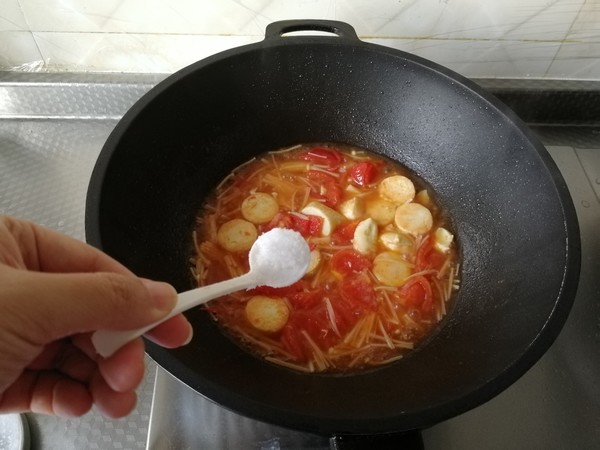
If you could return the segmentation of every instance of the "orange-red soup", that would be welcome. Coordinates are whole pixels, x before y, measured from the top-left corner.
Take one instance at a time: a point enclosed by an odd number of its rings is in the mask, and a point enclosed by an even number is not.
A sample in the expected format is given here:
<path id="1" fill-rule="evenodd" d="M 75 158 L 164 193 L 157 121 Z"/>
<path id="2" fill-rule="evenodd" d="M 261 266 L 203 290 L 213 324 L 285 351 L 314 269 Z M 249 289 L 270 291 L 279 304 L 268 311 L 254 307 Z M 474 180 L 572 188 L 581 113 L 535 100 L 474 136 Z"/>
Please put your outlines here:
<path id="1" fill-rule="evenodd" d="M 259 287 L 217 299 L 206 306 L 220 326 L 242 346 L 274 363 L 304 372 L 338 372 L 355 371 L 396 361 L 421 342 L 444 317 L 453 292 L 458 288 L 458 267 L 456 243 L 446 215 L 436 204 L 432 195 L 416 177 L 391 160 L 359 148 L 330 144 L 298 146 L 264 154 L 236 169 L 216 188 L 200 213 L 194 236 L 196 251 L 193 272 L 201 286 L 244 274 L 248 271 L 248 251 L 258 235 L 274 227 L 292 228 L 305 236 L 311 250 L 311 264 L 307 273 L 300 281 L 286 288 Z"/>

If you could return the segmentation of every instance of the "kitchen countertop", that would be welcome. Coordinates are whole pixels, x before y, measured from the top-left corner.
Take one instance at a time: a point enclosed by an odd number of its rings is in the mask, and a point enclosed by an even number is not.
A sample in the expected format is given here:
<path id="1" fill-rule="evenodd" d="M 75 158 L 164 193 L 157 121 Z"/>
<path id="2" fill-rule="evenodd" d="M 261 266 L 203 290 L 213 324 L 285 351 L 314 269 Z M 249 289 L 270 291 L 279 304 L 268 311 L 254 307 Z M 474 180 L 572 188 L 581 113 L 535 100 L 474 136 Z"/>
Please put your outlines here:
<path id="1" fill-rule="evenodd" d="M 538 115 L 527 117 L 528 121 L 547 147 L 563 173 L 575 202 L 582 232 L 582 280 L 574 308 L 563 331 L 548 353 L 520 380 L 496 398 L 474 410 L 424 431 L 425 448 L 595 448 L 600 439 L 600 283 L 596 268 L 600 266 L 600 241 L 596 229 L 600 219 L 600 127 L 579 108 L 572 109 L 570 114 L 561 106 L 562 118 L 548 113 L 541 122 Z M 163 75 L 76 74 L 31 74 L 0 72 L 0 212 L 32 220 L 84 241 L 84 213 L 87 185 L 96 159 L 106 139 L 120 118 L 135 101 L 162 79 Z M 140 449 L 185 448 L 195 442 L 209 448 L 236 448 L 243 443 L 251 448 L 296 448 L 299 442 L 306 448 L 327 448 L 326 438 L 291 432 L 244 419 L 223 410 L 193 393 L 147 358 L 147 372 L 139 392 L 139 403 L 132 415 L 121 420 L 109 420 L 94 411 L 81 418 L 68 420 L 35 414 L 26 414 L 31 432 L 31 447 L 37 449 Z M 531 87 L 530 81 L 512 83 L 508 80 L 481 80 L 481 84 L 495 92 L 518 112 L 524 103 L 514 86 Z M 546 83 L 535 83 L 535 90 L 547 87 L 559 97 L 571 91 L 578 97 L 586 88 L 591 97 L 597 96 L 597 84 L 588 83 L 579 90 L 569 83 L 556 90 Z M 185 428 L 185 412 L 211 414 L 212 428 L 194 426 Z M 545 90 L 537 108 L 547 112 L 544 102 L 557 100 Z M 233 430 L 241 430 L 237 437 L 224 435 Z M 576 116 L 575 127 L 567 121 Z M 595 102 L 586 112 L 594 112 Z"/>
<path id="2" fill-rule="evenodd" d="M 160 76 L 127 77 L 86 75 L 0 73 L 0 212 L 31 220 L 85 241 L 84 224 L 85 195 L 95 161 L 106 139 L 121 117 L 134 102 L 160 80 Z M 31 448 L 71 450 L 92 449 L 145 449 L 147 439 L 156 365 L 147 357 L 147 371 L 139 392 L 138 406 L 129 417 L 118 420 L 109 420 L 94 411 L 81 418 L 63 419 L 36 414 L 27 414 L 31 432 Z"/>

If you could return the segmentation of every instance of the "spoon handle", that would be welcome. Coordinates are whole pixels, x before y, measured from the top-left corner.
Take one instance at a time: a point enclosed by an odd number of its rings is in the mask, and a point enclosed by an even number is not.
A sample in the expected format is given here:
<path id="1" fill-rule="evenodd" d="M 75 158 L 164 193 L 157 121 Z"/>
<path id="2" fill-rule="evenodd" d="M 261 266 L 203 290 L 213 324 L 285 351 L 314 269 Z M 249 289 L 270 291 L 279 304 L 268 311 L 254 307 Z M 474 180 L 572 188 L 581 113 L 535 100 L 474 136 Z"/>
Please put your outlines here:
<path id="1" fill-rule="evenodd" d="M 91 340 L 97 352 L 104 357 L 109 357 L 117 350 L 127 343 L 149 331 L 161 323 L 184 311 L 207 302 L 221 296 L 244 289 L 255 287 L 258 284 L 255 276 L 250 273 L 231 279 L 194 289 L 178 294 L 176 305 L 170 313 L 164 318 L 147 326 L 133 330 L 118 331 L 110 330 L 98 330 L 92 336 Z"/>

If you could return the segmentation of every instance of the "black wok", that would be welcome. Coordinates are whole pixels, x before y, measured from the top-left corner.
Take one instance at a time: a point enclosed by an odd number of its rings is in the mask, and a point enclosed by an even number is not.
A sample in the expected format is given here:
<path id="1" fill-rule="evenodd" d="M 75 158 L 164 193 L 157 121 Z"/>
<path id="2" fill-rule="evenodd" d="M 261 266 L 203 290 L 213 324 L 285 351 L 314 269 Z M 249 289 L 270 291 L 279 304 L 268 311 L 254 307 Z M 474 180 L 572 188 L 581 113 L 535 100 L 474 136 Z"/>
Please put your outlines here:
<path id="1" fill-rule="evenodd" d="M 378 434 L 424 428 L 479 405 L 508 387 L 539 359 L 557 336 L 571 308 L 578 282 L 580 251 L 578 224 L 565 183 L 543 146 L 511 111 L 473 83 L 443 67 L 401 51 L 361 42 L 350 26 L 339 22 L 295 21 L 270 24 L 264 41 L 218 54 L 194 64 L 165 79 L 135 104 L 117 125 L 100 154 L 90 182 L 86 208 L 86 239 L 120 261 L 141 276 L 166 280 L 182 291 L 194 286 L 189 269 L 194 219 L 206 195 L 230 170 L 259 153 L 298 143 L 332 141 L 365 147 L 399 161 L 427 181 L 452 217 L 462 255 L 461 287 L 452 310 L 434 337 L 404 360 L 377 370 L 346 376 L 300 374 L 259 360 L 226 339 L 201 309 L 187 313 L 196 330 L 193 342 L 183 349 L 165 350 L 149 343 L 146 351 L 165 369 L 196 391 L 239 414 L 288 427 L 320 433 Z M 331 31 L 337 36 L 281 36 L 298 29 Z"/>

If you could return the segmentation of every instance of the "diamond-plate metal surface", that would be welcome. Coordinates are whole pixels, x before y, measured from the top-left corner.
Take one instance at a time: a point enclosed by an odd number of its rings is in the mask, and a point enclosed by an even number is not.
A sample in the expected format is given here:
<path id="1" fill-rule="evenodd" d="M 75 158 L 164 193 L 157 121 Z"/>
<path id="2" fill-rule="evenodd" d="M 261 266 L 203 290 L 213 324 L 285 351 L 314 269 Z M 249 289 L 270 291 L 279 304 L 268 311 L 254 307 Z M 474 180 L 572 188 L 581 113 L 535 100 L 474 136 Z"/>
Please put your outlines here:
<path id="1" fill-rule="evenodd" d="M 67 75 L 50 77 L 50 82 L 45 82 L 37 76 L 25 76 L 17 80 L 12 76 L 0 75 L 0 213 L 12 215 L 31 220 L 84 241 L 84 215 L 86 191 L 95 161 L 105 141 L 120 117 L 153 84 L 132 82 L 127 88 L 103 78 L 95 80 L 98 84 L 87 84 L 92 81 L 89 77 Z M 140 388 L 138 405 L 129 417 L 118 420 L 107 419 L 94 410 L 81 418 L 67 420 L 38 414 L 27 414 L 30 427 L 32 449 L 80 450 L 85 449 L 144 449 L 146 445 L 156 366 L 148 357 L 146 375 Z"/>
<path id="2" fill-rule="evenodd" d="M 47 449 L 66 450 L 110 450 L 114 449 L 125 450 L 145 449 L 149 424 L 149 415 L 151 410 L 154 379 L 156 365 L 148 359 L 146 365 L 146 372 L 142 384 L 138 390 L 138 404 L 133 412 L 125 418 L 116 420 L 106 418 L 94 410 L 81 418 L 67 419 L 59 418 L 37 414 L 27 414 L 31 431 L 31 448 L 43 450 Z"/>
<path id="3" fill-rule="evenodd" d="M 0 119 L 21 118 L 32 118 L 44 120 L 57 119 L 63 120 L 74 119 L 119 119 L 139 97 L 167 76 L 166 74 L 126 74 L 53 74 L 0 72 Z"/>
<path id="4" fill-rule="evenodd" d="M 84 236 L 83 222 L 86 190 L 96 158 L 103 144 L 116 122 L 112 121 L 72 121 L 68 122 L 56 121 L 30 121 L 14 120 L 0 123 L 0 209 L 2 213 L 29 219 L 83 240 Z"/>

